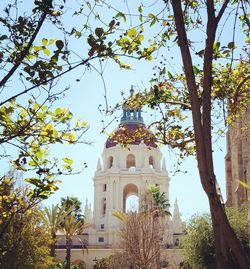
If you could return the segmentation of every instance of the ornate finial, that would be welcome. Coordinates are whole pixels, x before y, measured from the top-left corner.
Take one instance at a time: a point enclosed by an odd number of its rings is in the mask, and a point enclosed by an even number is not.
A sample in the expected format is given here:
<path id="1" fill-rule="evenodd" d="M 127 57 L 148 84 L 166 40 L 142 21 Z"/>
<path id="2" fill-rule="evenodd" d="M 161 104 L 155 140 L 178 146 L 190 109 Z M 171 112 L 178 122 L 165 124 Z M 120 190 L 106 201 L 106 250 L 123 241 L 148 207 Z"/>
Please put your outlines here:
<path id="1" fill-rule="evenodd" d="M 133 85 L 131 85 L 130 94 L 130 96 L 133 96 L 134 92 Z"/>
<path id="2" fill-rule="evenodd" d="M 143 117 L 142 119 L 141 112 L 141 108 L 139 107 L 128 107 L 130 106 L 126 104 L 124 105 L 123 106 L 123 115 L 121 119 L 121 123 L 126 124 L 144 124 Z M 130 97 L 132 97 L 133 96 L 135 91 L 134 92 L 133 85 L 131 85 L 130 93 Z"/>

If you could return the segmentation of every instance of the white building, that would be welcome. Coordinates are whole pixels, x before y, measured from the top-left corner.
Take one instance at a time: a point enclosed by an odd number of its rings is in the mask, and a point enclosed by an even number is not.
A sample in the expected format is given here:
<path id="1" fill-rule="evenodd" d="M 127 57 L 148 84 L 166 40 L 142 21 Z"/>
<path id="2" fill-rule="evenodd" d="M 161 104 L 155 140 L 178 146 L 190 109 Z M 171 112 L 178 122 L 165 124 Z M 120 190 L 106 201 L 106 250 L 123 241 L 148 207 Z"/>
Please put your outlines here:
<path id="1" fill-rule="evenodd" d="M 151 186 L 159 186 L 161 192 L 165 192 L 168 199 L 169 197 L 169 187 L 170 179 L 166 168 L 166 164 L 158 145 L 155 137 L 144 124 L 140 109 L 132 109 L 124 107 L 122 117 L 119 126 L 107 140 L 101 157 L 98 161 L 96 171 L 93 179 L 94 185 L 94 203 L 93 214 L 90 205 L 86 200 L 84 211 L 86 222 L 91 223 L 91 227 L 87 229 L 85 237 L 88 241 L 89 249 L 88 254 L 81 258 L 87 263 L 88 268 L 92 268 L 93 264 L 92 260 L 110 256 L 119 245 L 117 244 L 119 240 L 118 234 L 120 223 L 118 219 L 112 215 L 114 211 L 119 210 L 126 212 L 126 201 L 129 196 L 134 195 L 139 198 Z M 164 232 L 163 242 L 163 246 L 167 247 L 176 245 L 178 242 L 183 230 L 183 225 L 176 200 L 174 207 L 173 217 L 165 217 L 162 223 Z M 168 255 L 168 259 L 180 261 L 180 253 L 173 249 Z M 74 250 L 73 257 L 80 259 L 82 255 L 79 250 Z M 62 250 L 57 252 L 58 257 L 63 257 Z M 133 94 L 133 89 L 130 90 L 131 94 Z"/>
<path id="2" fill-rule="evenodd" d="M 97 168 L 93 179 L 94 183 L 94 202 L 93 219 L 91 220 L 92 226 L 88 231 L 90 245 L 101 245 L 107 247 L 113 247 L 118 240 L 117 235 L 117 230 L 119 230 L 119 220 L 112 215 L 115 210 L 121 210 L 126 212 L 126 204 L 127 198 L 131 195 L 136 195 L 140 200 L 140 195 L 144 193 L 150 186 L 159 186 L 161 192 L 165 192 L 168 199 L 169 197 L 169 185 L 170 179 L 166 168 L 166 164 L 161 152 L 157 145 L 155 136 L 146 127 L 141 116 L 141 110 L 137 109 L 123 108 L 123 114 L 119 126 L 107 140 L 101 157 L 98 161 Z M 172 222 L 167 216 L 164 223 L 166 234 L 166 244 L 171 245 L 178 239 L 178 235 L 182 233 L 182 224 L 176 200 Z M 89 217 L 89 206 L 85 207 L 85 215 Z M 133 88 L 130 93 L 133 94 Z"/>

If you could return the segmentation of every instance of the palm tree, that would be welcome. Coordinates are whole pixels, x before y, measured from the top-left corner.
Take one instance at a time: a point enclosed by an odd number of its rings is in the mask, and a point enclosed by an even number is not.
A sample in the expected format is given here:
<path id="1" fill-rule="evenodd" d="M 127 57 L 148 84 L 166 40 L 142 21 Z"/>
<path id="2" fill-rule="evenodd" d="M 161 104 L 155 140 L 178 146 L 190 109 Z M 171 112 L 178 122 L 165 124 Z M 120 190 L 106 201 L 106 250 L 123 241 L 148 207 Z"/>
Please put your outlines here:
<path id="1" fill-rule="evenodd" d="M 62 228 L 62 224 L 67 214 L 67 211 L 65 211 L 65 207 L 60 207 L 57 205 L 53 205 L 50 207 L 45 207 L 43 214 L 43 220 L 46 225 L 50 231 L 52 242 L 50 245 L 50 255 L 51 257 L 55 257 L 56 256 L 55 253 L 56 235 L 57 231 L 61 229 Z"/>
<path id="2" fill-rule="evenodd" d="M 68 196 L 65 198 L 61 198 L 61 207 L 65 207 L 65 210 L 69 211 L 69 214 L 73 215 L 79 220 L 83 221 L 84 219 L 84 215 L 82 214 L 82 210 L 81 208 L 82 204 L 80 200 L 76 197 L 70 196 L 72 197 Z M 71 211 L 68 210 L 72 209 L 71 210 Z"/>
<path id="3" fill-rule="evenodd" d="M 153 209 L 153 215 L 156 221 L 157 228 L 160 229 L 160 219 L 164 219 L 167 216 L 171 216 L 171 214 L 169 211 L 170 204 L 169 203 L 165 192 L 160 192 L 160 188 L 158 187 L 153 186 L 148 189 L 148 193 L 152 196 L 153 202 L 152 200 L 153 204 L 152 211 Z M 156 260 L 157 268 L 160 268 L 160 245 L 161 243 L 159 239 L 159 251 L 157 257 L 156 255 Z"/>
<path id="4" fill-rule="evenodd" d="M 70 269 L 71 255 L 72 241 L 73 235 L 77 235 L 82 234 L 83 230 L 89 226 L 83 222 L 85 221 L 77 219 L 77 217 L 73 215 L 69 214 L 65 217 L 65 218 L 63 222 L 63 228 L 66 238 L 66 269 Z M 82 243 L 82 247 L 85 248 L 87 247 L 86 241 L 83 241 Z"/>
<path id="5" fill-rule="evenodd" d="M 171 214 L 169 211 L 169 209 L 170 205 L 165 192 L 160 192 L 160 191 L 159 187 L 158 187 L 153 186 L 148 189 L 148 193 L 152 195 L 153 201 L 153 209 L 157 212 L 155 212 L 159 218 L 160 217 L 171 216 Z"/>

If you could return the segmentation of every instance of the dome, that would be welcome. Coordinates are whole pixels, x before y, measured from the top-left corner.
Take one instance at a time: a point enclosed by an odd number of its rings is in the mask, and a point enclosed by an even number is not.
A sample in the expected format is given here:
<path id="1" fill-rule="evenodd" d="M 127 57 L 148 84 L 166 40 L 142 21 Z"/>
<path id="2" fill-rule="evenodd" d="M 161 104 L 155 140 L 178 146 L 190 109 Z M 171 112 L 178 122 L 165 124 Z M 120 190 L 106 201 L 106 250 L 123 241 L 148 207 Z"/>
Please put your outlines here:
<path id="1" fill-rule="evenodd" d="M 143 141 L 147 146 L 157 148 L 156 139 L 154 135 L 145 125 L 143 119 L 141 115 L 141 107 L 131 107 L 123 105 L 123 114 L 121 118 L 119 127 L 110 135 L 106 142 L 106 148 L 114 147 L 119 144 L 123 146 L 134 145 L 139 145 Z M 130 92 L 130 96 L 133 96 L 134 92 L 133 86 L 131 86 Z"/>
<path id="2" fill-rule="evenodd" d="M 153 133 L 143 124 L 137 124 L 131 123 L 133 124 L 120 124 L 118 128 L 110 135 L 106 142 L 106 148 L 114 147 L 115 146 L 119 144 L 123 146 L 134 145 L 138 145 L 143 141 L 146 145 L 150 147 L 157 148 L 156 139 Z"/>

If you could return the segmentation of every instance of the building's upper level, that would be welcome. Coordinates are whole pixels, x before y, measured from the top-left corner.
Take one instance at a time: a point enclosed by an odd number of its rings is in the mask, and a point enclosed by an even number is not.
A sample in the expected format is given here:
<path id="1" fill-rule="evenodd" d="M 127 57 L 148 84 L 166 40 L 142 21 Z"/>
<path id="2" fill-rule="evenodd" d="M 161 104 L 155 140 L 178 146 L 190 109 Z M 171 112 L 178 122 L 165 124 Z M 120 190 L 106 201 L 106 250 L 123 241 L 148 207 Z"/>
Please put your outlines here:
<path id="1" fill-rule="evenodd" d="M 143 141 L 146 146 L 150 147 L 157 148 L 157 141 L 155 136 L 145 125 L 141 113 L 141 107 L 134 107 L 132 108 L 124 104 L 123 109 L 123 114 L 118 127 L 109 137 L 106 142 L 105 147 L 110 148 L 115 146 L 119 144 L 124 146 L 135 145 L 139 145 Z M 133 87 L 131 87 L 130 93 L 132 97 L 134 93 Z"/>

